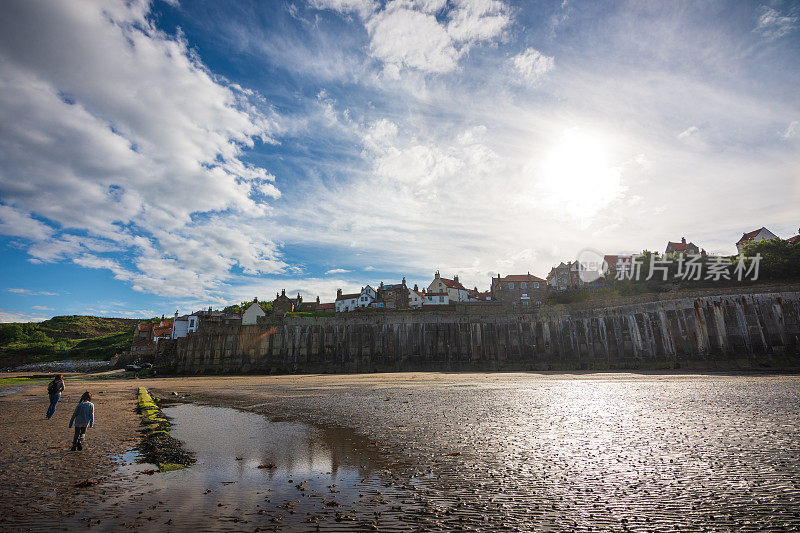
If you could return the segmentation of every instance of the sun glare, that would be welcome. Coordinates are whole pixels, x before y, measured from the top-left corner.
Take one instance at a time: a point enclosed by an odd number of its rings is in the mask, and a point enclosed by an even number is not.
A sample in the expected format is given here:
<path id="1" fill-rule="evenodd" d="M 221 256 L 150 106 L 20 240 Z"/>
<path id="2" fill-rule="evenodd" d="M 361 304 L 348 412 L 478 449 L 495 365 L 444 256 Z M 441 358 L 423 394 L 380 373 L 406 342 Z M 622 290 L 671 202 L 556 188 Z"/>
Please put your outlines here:
<path id="1" fill-rule="evenodd" d="M 592 217 L 621 194 L 620 169 L 610 163 L 607 151 L 598 136 L 588 134 L 576 129 L 571 129 L 566 131 L 545 157 L 541 165 L 537 183 L 537 191 L 539 198 L 558 210 L 582 221 Z"/>

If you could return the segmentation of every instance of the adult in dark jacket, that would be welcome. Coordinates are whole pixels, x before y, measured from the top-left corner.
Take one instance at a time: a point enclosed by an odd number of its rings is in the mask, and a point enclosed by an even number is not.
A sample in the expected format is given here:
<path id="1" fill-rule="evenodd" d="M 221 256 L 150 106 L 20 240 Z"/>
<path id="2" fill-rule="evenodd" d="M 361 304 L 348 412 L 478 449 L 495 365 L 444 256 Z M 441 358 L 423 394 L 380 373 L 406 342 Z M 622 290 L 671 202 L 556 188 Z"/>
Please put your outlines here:
<path id="1" fill-rule="evenodd" d="M 63 376 L 59 374 L 49 383 L 48 388 L 50 403 L 49 407 L 47 411 L 46 418 L 49 419 L 53 416 L 54 412 L 64 390 L 64 385 Z"/>

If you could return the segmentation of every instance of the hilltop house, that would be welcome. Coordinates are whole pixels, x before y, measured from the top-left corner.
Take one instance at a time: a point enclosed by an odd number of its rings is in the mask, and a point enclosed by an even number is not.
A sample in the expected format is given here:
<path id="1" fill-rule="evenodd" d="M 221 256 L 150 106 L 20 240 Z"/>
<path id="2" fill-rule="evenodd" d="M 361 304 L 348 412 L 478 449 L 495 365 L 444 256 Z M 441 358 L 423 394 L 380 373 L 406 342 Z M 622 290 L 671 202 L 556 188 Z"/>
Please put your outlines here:
<path id="1" fill-rule="evenodd" d="M 738 253 L 741 253 L 746 244 L 767 240 L 778 239 L 776 235 L 764 227 L 747 233 L 743 233 L 742 237 L 737 241 L 736 245 Z"/>
<path id="2" fill-rule="evenodd" d="M 681 242 L 675 242 L 669 241 L 665 250 L 665 255 L 676 254 L 686 254 L 695 255 L 700 254 L 701 250 L 698 246 L 691 242 L 686 241 L 685 237 L 681 237 Z"/>
<path id="3" fill-rule="evenodd" d="M 436 271 L 433 280 L 427 289 L 427 293 L 440 293 L 445 292 L 447 293 L 449 302 L 467 302 L 469 297 L 467 289 L 460 283 L 457 275 L 452 279 L 445 278 L 441 277 L 439 271 Z M 425 303 L 428 303 L 427 298 Z"/>
<path id="4" fill-rule="evenodd" d="M 798 229 L 798 235 L 791 237 L 787 239 L 787 242 L 794 244 L 796 244 L 800 243 L 800 229 Z"/>
<path id="5" fill-rule="evenodd" d="M 492 278 L 491 289 L 491 297 L 493 301 L 498 301 L 513 308 L 539 306 L 547 295 L 548 285 L 547 281 L 532 275 L 529 272 L 524 275 L 509 275 L 502 277 L 498 274 L 497 278 Z"/>
<path id="6" fill-rule="evenodd" d="M 254 298 L 252 303 L 246 308 L 242 315 L 242 325 L 256 325 L 258 322 L 258 318 L 266 316 L 266 312 L 258 301 L 258 299 Z"/>

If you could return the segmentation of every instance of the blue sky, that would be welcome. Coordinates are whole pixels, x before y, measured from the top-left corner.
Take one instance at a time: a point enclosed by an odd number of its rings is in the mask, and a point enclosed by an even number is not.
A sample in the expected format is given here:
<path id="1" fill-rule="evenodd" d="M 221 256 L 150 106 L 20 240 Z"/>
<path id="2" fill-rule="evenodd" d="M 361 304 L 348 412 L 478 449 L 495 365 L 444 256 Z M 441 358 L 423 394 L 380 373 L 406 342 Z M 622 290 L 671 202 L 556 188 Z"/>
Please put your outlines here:
<path id="1" fill-rule="evenodd" d="M 500 0 L 349 0 L 190 2 L 78 0 L 53 4 L 10 0 L 0 21 L 0 288 L 0 321 L 35 320 L 59 314 L 150 316 L 272 295 L 281 289 L 331 301 L 338 287 L 348 290 L 383 281 L 428 284 L 435 269 L 485 290 L 492 275 L 530 272 L 544 277 L 552 265 L 574 258 L 587 246 L 609 254 L 659 249 L 683 236 L 714 253 L 733 253 L 740 234 L 764 225 L 783 238 L 797 234 L 800 220 L 800 10 L 794 2 L 515 2 Z"/>

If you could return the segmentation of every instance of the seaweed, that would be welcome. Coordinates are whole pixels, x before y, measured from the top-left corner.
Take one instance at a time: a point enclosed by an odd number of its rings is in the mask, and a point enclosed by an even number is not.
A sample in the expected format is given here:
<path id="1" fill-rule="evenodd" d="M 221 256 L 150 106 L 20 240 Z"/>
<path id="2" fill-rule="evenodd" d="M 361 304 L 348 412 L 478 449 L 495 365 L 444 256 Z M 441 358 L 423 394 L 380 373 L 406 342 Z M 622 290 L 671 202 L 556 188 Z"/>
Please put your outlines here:
<path id="1" fill-rule="evenodd" d="M 163 413 L 156 400 L 144 387 L 140 387 L 137 396 L 137 411 L 141 418 L 143 439 L 137 447 L 141 455 L 141 462 L 155 464 L 163 472 L 185 468 L 196 462 L 193 454 L 183 449 L 181 442 L 170 435 L 169 431 L 171 426 L 169 420 Z"/>

